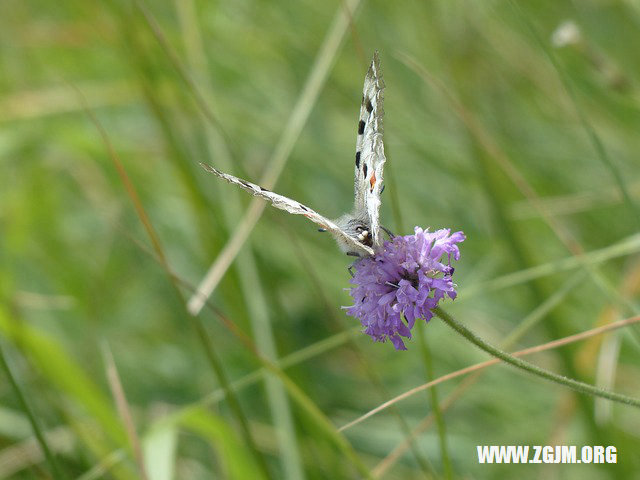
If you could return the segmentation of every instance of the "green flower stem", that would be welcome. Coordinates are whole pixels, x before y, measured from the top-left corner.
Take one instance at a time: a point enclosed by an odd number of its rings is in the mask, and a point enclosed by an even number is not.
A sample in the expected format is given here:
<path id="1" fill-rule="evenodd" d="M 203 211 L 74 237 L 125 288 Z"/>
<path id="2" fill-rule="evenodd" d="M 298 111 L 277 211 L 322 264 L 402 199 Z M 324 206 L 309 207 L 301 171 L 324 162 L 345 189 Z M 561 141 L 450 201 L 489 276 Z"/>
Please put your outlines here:
<path id="1" fill-rule="evenodd" d="M 625 404 L 640 407 L 640 400 L 630 397 L 594 387 L 594 386 L 581 382 L 547 371 L 511 355 L 489 344 L 476 335 L 440 308 L 436 307 L 433 312 L 448 325 L 477 346 L 483 350 L 507 363 L 538 376 L 568 387 L 578 392 L 604 398 Z"/>

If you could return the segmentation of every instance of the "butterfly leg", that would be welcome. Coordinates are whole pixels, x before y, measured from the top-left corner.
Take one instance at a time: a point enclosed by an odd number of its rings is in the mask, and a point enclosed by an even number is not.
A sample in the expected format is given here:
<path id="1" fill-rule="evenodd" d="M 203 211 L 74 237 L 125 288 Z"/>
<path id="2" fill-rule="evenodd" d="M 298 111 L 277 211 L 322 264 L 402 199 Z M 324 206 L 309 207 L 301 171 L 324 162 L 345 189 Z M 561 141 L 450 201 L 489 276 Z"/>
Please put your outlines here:
<path id="1" fill-rule="evenodd" d="M 356 252 L 347 252 L 346 255 L 349 256 L 360 257 L 360 254 Z"/>
<path id="2" fill-rule="evenodd" d="M 353 264 L 348 267 L 347 268 L 348 271 L 352 278 L 354 278 L 355 274 L 353 272 Z"/>

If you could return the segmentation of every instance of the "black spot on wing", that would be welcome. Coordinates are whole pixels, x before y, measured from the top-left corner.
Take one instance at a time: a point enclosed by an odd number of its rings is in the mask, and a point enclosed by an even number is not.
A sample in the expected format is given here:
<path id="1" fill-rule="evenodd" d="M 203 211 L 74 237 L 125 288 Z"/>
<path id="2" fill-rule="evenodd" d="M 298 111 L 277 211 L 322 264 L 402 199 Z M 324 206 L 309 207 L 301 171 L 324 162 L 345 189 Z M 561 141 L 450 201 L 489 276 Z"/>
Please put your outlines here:
<path id="1" fill-rule="evenodd" d="M 356 152 L 356 157 L 355 164 L 357 169 L 361 168 L 360 167 L 360 162 L 361 152 L 359 151 Z"/>
<path id="2" fill-rule="evenodd" d="M 366 179 L 367 175 L 368 167 L 366 163 L 363 166 L 363 170 L 364 176 Z"/>
<path id="3" fill-rule="evenodd" d="M 298 203 L 298 206 L 303 210 L 307 212 L 309 211 L 309 209 L 303 205 Z"/>
<path id="4" fill-rule="evenodd" d="M 252 185 L 251 185 L 247 182 L 243 180 L 239 180 L 241 184 L 248 188 L 252 189 L 253 188 Z"/>
<path id="5" fill-rule="evenodd" d="M 373 110 L 373 106 L 370 99 L 367 99 L 366 104 L 366 108 L 369 113 L 371 113 Z"/>
<path id="6" fill-rule="evenodd" d="M 358 129 L 358 134 L 362 135 L 364 133 L 365 123 L 362 119 L 361 121 L 360 119 Z"/>
<path id="7" fill-rule="evenodd" d="M 263 186 L 259 186 L 260 190 L 264 192 L 269 192 L 271 191 L 267 189 L 262 187 Z"/>

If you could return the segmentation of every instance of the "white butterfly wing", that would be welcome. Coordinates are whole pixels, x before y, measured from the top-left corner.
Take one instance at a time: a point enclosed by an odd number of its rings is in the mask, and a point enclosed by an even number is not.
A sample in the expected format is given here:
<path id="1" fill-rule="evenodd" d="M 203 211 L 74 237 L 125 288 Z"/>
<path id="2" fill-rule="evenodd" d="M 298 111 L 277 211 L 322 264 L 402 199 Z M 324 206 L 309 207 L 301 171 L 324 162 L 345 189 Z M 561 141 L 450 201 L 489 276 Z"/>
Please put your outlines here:
<path id="1" fill-rule="evenodd" d="M 356 151 L 354 188 L 355 192 L 355 215 L 366 217 L 370 225 L 373 245 L 374 249 L 382 244 L 382 237 L 380 231 L 379 211 L 381 191 L 383 187 L 383 169 L 385 161 L 383 138 L 383 94 L 384 84 L 380 67 L 378 52 L 376 51 L 364 81 L 363 95 L 359 118 Z"/>
<path id="2" fill-rule="evenodd" d="M 257 185 L 229 174 L 226 174 L 207 164 L 199 163 L 205 170 L 227 181 L 240 187 L 255 196 L 268 200 L 275 207 L 293 214 L 298 214 L 306 217 L 328 231 L 338 240 L 343 242 L 352 247 L 350 250 L 366 255 L 373 255 L 373 250 L 342 231 L 335 223 L 319 214 L 310 208 L 296 201 L 281 195 L 277 194 Z"/>

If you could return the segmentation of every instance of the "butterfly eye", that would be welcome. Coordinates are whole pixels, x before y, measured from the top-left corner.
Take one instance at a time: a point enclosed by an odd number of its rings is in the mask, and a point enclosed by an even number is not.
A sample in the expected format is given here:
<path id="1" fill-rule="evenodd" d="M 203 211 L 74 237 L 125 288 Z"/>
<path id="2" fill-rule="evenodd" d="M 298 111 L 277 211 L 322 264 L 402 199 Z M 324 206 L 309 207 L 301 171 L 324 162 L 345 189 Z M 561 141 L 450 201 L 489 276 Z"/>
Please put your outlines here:
<path id="1" fill-rule="evenodd" d="M 356 227 L 357 238 L 359 242 L 360 242 L 368 246 L 372 246 L 372 241 L 369 230 L 362 226 L 358 226 L 360 227 Z"/>

